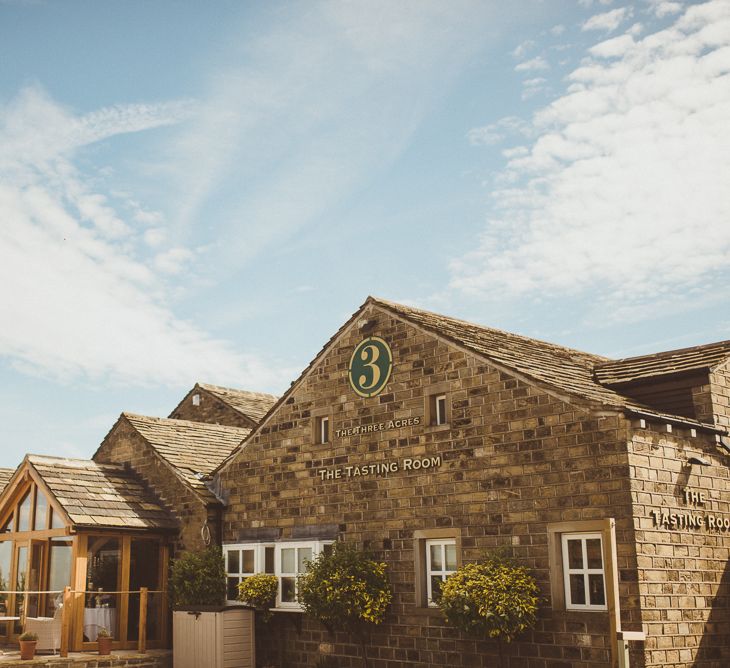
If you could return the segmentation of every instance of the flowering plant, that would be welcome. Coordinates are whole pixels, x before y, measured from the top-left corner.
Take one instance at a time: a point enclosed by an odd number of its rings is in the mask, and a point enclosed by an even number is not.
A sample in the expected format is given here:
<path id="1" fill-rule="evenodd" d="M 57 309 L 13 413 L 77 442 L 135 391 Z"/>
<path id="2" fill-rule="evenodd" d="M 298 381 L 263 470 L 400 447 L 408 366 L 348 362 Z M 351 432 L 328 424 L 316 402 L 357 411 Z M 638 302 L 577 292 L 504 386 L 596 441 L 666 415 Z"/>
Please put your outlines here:
<path id="1" fill-rule="evenodd" d="M 333 545 L 331 550 L 321 553 L 312 561 L 307 564 L 307 572 L 298 578 L 299 600 L 306 613 L 313 617 L 331 631 L 348 631 L 358 636 L 362 645 L 364 665 L 368 665 L 365 647 L 365 632 L 370 626 L 381 624 L 392 599 L 392 592 L 386 574 L 386 564 L 377 562 L 348 543 L 338 542 Z"/>
<path id="2" fill-rule="evenodd" d="M 276 602 L 276 596 L 278 585 L 278 579 L 275 575 L 259 573 L 245 578 L 238 584 L 239 600 L 261 611 L 264 622 L 270 618 L 271 614 L 270 608 L 274 607 Z"/>

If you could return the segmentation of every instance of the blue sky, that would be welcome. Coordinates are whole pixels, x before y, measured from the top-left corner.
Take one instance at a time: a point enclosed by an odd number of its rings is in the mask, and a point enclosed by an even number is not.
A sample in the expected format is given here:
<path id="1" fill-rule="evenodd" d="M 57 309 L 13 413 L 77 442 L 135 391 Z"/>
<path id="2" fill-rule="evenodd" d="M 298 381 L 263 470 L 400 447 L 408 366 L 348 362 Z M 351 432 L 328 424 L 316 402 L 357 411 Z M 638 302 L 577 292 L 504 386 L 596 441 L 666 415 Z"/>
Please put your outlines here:
<path id="1" fill-rule="evenodd" d="M 134 2 L 0 0 L 0 447 L 0 466 L 15 466 L 26 452 L 89 457 L 122 410 L 166 416 L 195 381 L 280 393 L 369 293 L 615 358 L 730 338 L 727 304 L 730 243 L 730 1 L 594 0 L 284 2 Z"/>

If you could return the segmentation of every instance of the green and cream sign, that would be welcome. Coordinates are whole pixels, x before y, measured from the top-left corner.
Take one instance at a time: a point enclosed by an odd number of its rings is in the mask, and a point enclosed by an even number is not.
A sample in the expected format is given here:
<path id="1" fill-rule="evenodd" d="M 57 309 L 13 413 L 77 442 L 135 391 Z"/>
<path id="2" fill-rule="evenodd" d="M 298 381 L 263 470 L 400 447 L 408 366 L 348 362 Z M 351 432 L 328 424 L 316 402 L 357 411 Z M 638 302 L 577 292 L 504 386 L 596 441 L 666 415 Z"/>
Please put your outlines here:
<path id="1" fill-rule="evenodd" d="M 384 388 L 388 381 L 392 370 L 393 362 L 392 352 L 388 344 L 382 339 L 378 337 L 368 337 L 357 345 L 350 359 L 348 370 L 349 381 L 352 388 L 359 396 L 367 398 L 378 395 Z"/>

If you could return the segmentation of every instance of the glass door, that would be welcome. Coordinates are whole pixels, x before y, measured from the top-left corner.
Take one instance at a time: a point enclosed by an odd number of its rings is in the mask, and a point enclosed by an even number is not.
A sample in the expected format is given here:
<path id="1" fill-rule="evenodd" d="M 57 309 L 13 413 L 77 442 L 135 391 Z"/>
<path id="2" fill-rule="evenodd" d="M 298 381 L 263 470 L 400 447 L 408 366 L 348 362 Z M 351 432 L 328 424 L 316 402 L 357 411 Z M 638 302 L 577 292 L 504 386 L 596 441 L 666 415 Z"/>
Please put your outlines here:
<path id="1" fill-rule="evenodd" d="M 33 593 L 45 590 L 45 566 L 47 550 L 47 541 L 37 540 L 30 541 L 30 559 L 28 571 L 28 591 L 32 593 L 27 594 L 27 606 L 25 611 L 26 617 L 41 617 L 44 609 L 45 599 L 45 594 Z"/>
<path id="2" fill-rule="evenodd" d="M 15 552 L 14 577 L 13 576 L 15 594 L 11 595 L 12 602 L 10 608 L 13 612 L 12 616 L 19 618 L 14 622 L 13 633 L 16 635 L 22 633 L 24 616 L 27 606 L 27 596 L 24 592 L 28 591 L 28 556 L 29 548 L 27 544 L 16 544 Z"/>

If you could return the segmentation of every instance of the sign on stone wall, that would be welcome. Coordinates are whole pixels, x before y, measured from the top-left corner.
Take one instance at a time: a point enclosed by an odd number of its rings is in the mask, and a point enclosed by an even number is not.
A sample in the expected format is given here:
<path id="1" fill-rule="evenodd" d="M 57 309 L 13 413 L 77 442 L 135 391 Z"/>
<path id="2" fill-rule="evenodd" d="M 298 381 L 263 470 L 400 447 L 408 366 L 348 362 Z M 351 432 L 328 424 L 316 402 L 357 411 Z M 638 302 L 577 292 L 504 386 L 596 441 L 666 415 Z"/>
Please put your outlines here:
<path id="1" fill-rule="evenodd" d="M 730 531 L 730 517 L 712 514 L 706 511 L 704 507 L 707 501 L 705 492 L 685 487 L 682 492 L 682 498 L 684 505 L 688 506 L 687 511 L 673 512 L 668 509 L 655 509 L 650 511 L 655 527 L 671 530 L 689 530 L 693 529 L 711 531 Z"/>
<path id="2" fill-rule="evenodd" d="M 392 352 L 388 344 L 382 339 L 378 337 L 368 337 L 358 344 L 352 354 L 348 368 L 348 376 L 351 387 L 360 396 L 366 398 L 376 396 L 382 391 L 389 380 L 393 365 L 393 359 Z"/>

